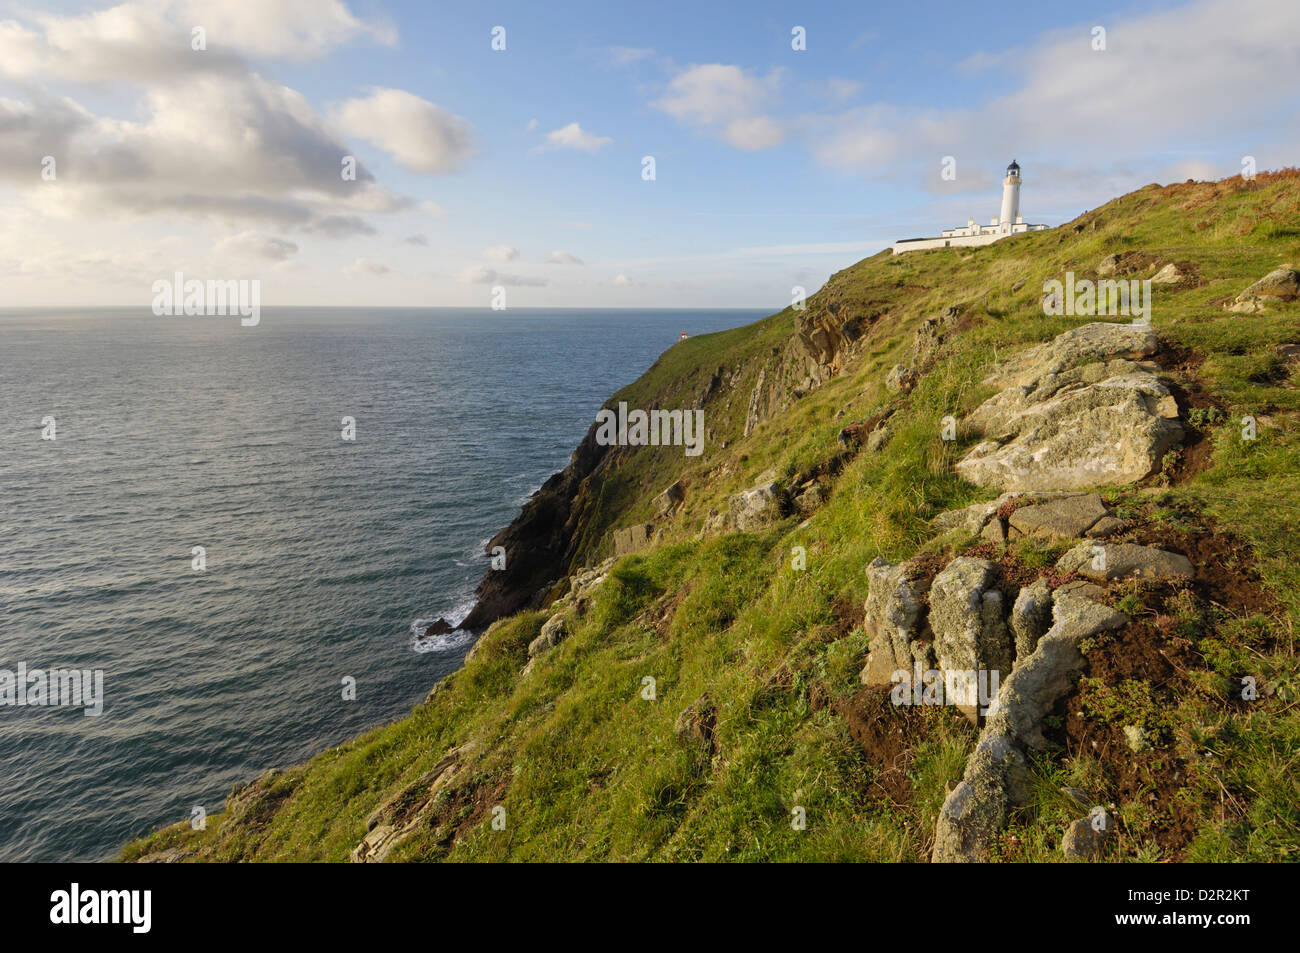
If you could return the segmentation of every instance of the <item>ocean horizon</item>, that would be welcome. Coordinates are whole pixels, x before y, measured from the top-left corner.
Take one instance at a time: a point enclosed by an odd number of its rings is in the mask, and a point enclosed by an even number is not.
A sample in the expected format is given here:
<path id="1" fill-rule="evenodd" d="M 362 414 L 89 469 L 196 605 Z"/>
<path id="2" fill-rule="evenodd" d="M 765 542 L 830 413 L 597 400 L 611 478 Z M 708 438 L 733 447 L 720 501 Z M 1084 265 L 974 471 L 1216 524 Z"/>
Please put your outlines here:
<path id="1" fill-rule="evenodd" d="M 751 309 L 621 309 L 334 308 L 266 307 L 256 328 L 229 317 L 156 317 L 143 307 L 0 309 L 0 403 L 5 409 L 5 452 L 0 465 L 0 669 L 83 669 L 103 672 L 103 713 L 88 718 L 80 708 L 6 707 L 0 710 L 0 756 L 10 781 L 0 793 L 0 861 L 113 859 L 123 843 L 161 826 L 219 811 L 230 789 L 269 768 L 286 767 L 404 714 L 463 660 L 475 637 L 465 632 L 424 639 L 423 629 L 440 616 L 457 623 L 473 604 L 473 589 L 489 565 L 482 548 L 550 474 L 562 469 L 604 400 L 644 372 L 681 332 L 696 334 L 741 326 L 770 312 Z"/>

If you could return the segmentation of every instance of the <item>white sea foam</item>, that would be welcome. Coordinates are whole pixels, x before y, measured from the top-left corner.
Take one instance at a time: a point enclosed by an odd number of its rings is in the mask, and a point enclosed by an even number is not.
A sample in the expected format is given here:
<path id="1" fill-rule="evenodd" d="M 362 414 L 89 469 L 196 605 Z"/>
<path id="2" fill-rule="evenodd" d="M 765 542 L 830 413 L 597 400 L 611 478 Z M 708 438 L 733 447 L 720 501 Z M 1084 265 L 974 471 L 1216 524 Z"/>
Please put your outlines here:
<path id="1" fill-rule="evenodd" d="M 466 647 L 475 641 L 476 634 L 465 631 L 455 631 L 439 635 L 425 636 L 424 631 L 441 617 L 454 627 L 460 624 L 472 609 L 476 600 L 471 596 L 447 612 L 427 618 L 423 617 L 415 619 L 410 625 L 413 651 L 422 654 L 452 652 Z"/>

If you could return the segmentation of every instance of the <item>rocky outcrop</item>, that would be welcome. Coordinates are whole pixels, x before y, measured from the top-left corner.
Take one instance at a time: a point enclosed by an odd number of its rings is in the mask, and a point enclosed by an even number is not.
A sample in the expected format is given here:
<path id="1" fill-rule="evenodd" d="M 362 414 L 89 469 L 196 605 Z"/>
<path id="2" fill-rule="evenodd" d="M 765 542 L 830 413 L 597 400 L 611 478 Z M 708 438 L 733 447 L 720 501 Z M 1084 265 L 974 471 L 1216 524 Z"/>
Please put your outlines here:
<path id="1" fill-rule="evenodd" d="M 1162 268 L 1150 279 L 1153 284 L 1162 284 L 1175 285 L 1181 283 L 1186 276 L 1178 269 L 1177 265 L 1173 263 L 1169 263 Z"/>
<path id="2" fill-rule="evenodd" d="M 886 376 L 886 388 L 890 391 L 896 393 L 906 393 L 912 390 L 919 379 L 919 375 L 914 369 L 898 364 L 893 367 Z"/>
<path id="3" fill-rule="evenodd" d="M 613 536 L 615 556 L 627 555 L 639 551 L 649 545 L 654 533 L 654 525 L 647 523 L 638 523 L 631 526 L 615 530 Z"/>
<path id="4" fill-rule="evenodd" d="M 728 522 L 731 528 L 741 531 L 750 531 L 780 519 L 787 513 L 787 501 L 785 492 L 776 480 L 768 480 L 732 496 L 728 500 Z"/>
<path id="5" fill-rule="evenodd" d="M 1101 361 L 1120 358 L 1136 361 L 1156 354 L 1159 347 L 1154 329 L 1149 326 L 1102 322 L 1095 322 L 1065 331 L 1051 340 L 1027 349 L 1001 365 L 984 383 L 999 386 L 1029 386 L 1049 374 L 1056 374 L 1085 361 Z"/>
<path id="6" fill-rule="evenodd" d="M 1041 719 L 1069 688 L 1084 662 L 1078 645 L 1086 637 L 1125 625 L 1128 617 L 1090 600 L 1058 593 L 1053 604 L 1053 624 L 1028 658 L 1016 666 L 1000 688 L 995 711 L 991 712 L 960 782 L 947 796 L 937 820 L 932 860 L 936 862 L 967 862 L 987 860 L 997 832 L 1003 827 L 1008 807 L 1025 802 L 1025 751 L 1042 747 Z"/>
<path id="7" fill-rule="evenodd" d="M 366 821 L 367 833 L 350 853 L 350 861 L 368 863 L 384 861 L 395 847 L 422 827 L 428 827 L 431 816 L 435 814 L 438 797 L 453 788 L 462 780 L 467 756 L 476 746 L 471 742 L 450 751 L 414 783 L 406 787 L 369 815 Z"/>
<path id="8" fill-rule="evenodd" d="M 1135 364 L 1129 357 L 1150 355 L 1156 347 L 1152 329 L 1133 325 L 1093 324 L 1067 332 L 1007 363 L 988 380 L 1011 383 L 975 410 L 965 423 L 969 429 L 987 437 L 955 465 L 958 473 L 975 484 L 1015 491 L 1076 490 L 1137 481 L 1157 470 L 1164 453 L 1182 437 L 1177 404 L 1167 387 L 1143 365 Z M 1100 359 L 1076 368 L 1066 365 L 1091 358 Z"/>
<path id="9" fill-rule="evenodd" d="M 1253 313 L 1265 310 L 1270 305 L 1293 301 L 1300 296 L 1300 274 L 1289 265 L 1284 265 L 1270 272 L 1262 278 L 1253 283 L 1226 306 L 1229 311 L 1241 313 Z"/>

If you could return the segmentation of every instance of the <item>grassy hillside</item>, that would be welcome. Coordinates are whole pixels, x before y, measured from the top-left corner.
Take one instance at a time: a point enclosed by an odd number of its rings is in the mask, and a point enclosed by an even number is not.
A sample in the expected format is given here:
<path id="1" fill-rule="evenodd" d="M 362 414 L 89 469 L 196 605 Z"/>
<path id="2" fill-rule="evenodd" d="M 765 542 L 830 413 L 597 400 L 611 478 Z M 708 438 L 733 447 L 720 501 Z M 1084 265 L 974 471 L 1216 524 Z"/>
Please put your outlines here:
<path id="1" fill-rule="evenodd" d="M 938 439 L 943 417 L 961 418 L 994 392 L 980 383 L 998 359 L 1092 319 L 1043 315 L 1042 284 L 1069 271 L 1090 278 L 1104 256 L 1119 254 L 1140 280 L 1171 261 L 1189 278 L 1176 286 L 1156 286 L 1152 321 L 1165 346 L 1161 360 L 1191 435 L 1156 475 L 1137 485 L 1102 489 L 1135 538 L 1180 550 L 1197 564 L 1197 584 L 1179 590 L 1133 585 L 1113 595 L 1139 624 L 1089 647 L 1087 672 L 1063 708 L 1048 719 L 1050 750 L 1032 763 L 1034 801 L 1013 816 L 998 849 L 1001 859 L 1057 860 L 1064 826 L 1079 813 L 1064 789 L 1082 788 L 1120 819 L 1110 858 L 1132 860 L 1283 860 L 1300 852 L 1300 684 L 1294 633 L 1300 614 L 1300 446 L 1296 368 L 1284 346 L 1300 344 L 1300 301 L 1252 314 L 1229 313 L 1222 305 L 1280 263 L 1300 263 L 1300 175 L 1144 188 L 1062 226 L 978 248 L 877 255 L 834 275 L 808 306 L 862 315 L 864 329 L 838 377 L 781 399 L 747 437 L 744 428 L 758 373 L 788 381 L 805 374 L 794 333 L 802 316 L 791 309 L 743 329 L 692 338 L 669 349 L 643 377 L 610 399 L 639 407 L 683 407 L 702 400 L 712 438 L 701 458 L 671 448 L 623 450 L 593 477 L 573 569 L 611 556 L 613 529 L 654 518 L 653 496 L 679 478 L 686 497 L 648 550 L 621 558 L 576 615 L 572 633 L 521 675 L 548 611 L 528 610 L 493 625 L 462 669 L 408 717 L 248 786 L 201 832 L 179 824 L 126 847 L 123 859 L 346 860 L 380 807 L 386 822 L 420 821 L 388 860 L 925 860 L 944 795 L 960 777 L 977 732 L 949 708 L 898 708 L 857 681 L 867 648 L 861 624 L 870 561 L 937 558 L 939 552 L 986 552 L 980 539 L 938 540 L 928 521 L 942 511 L 997 495 L 964 483 L 951 466 L 975 441 Z M 750 533 L 703 534 L 710 517 L 770 468 L 789 484 L 818 478 L 830 492 L 825 505 Z M 921 323 L 952 308 L 959 317 L 912 391 L 901 396 L 884 386 L 888 370 L 913 358 Z M 892 412 L 885 446 L 846 454 L 836 442 L 842 427 Z M 1012 574 L 1046 567 L 1061 550 L 1026 541 L 997 556 Z M 1139 753 L 1123 744 L 1123 725 L 1143 725 L 1151 744 Z M 1240 700 L 1242 677 L 1257 679 L 1259 699 Z M 1258 419 L 1259 439 L 1242 440 L 1242 416 Z M 793 566 L 792 547 L 806 549 L 806 569 Z"/>

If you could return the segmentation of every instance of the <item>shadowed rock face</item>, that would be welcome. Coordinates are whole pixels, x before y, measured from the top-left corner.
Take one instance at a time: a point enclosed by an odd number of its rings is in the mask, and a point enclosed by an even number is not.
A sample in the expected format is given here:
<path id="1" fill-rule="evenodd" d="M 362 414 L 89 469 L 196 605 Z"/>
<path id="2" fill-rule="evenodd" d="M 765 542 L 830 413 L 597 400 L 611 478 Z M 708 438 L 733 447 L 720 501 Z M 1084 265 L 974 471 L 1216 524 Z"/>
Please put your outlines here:
<path id="1" fill-rule="evenodd" d="M 989 381 L 1011 384 L 978 407 L 966 422 L 970 429 L 989 438 L 975 447 L 956 466 L 958 473 L 975 484 L 1012 491 L 1077 490 L 1134 482 L 1154 473 L 1164 455 L 1182 436 L 1177 404 L 1167 387 L 1144 366 L 1128 358 L 1148 356 L 1156 350 L 1155 334 L 1149 327 L 1099 323 L 1076 328 L 1007 362 Z M 1068 367 L 1071 363 L 1096 357 L 1097 361 L 1078 367 Z"/>
<path id="2" fill-rule="evenodd" d="M 581 491 L 583 483 L 608 457 L 610 448 L 596 443 L 594 423 L 564 470 L 552 476 L 525 506 L 513 522 L 489 541 L 488 550 L 500 545 L 507 552 L 506 569 L 487 572 L 476 591 L 477 603 L 459 628 L 477 631 L 522 608 L 542 589 L 565 574 L 574 555 L 577 537 L 576 529 L 590 504 Z"/>

